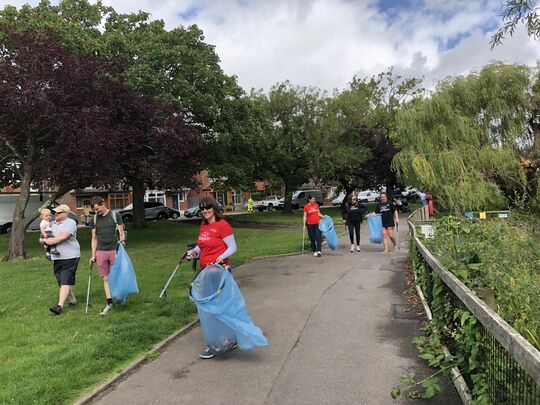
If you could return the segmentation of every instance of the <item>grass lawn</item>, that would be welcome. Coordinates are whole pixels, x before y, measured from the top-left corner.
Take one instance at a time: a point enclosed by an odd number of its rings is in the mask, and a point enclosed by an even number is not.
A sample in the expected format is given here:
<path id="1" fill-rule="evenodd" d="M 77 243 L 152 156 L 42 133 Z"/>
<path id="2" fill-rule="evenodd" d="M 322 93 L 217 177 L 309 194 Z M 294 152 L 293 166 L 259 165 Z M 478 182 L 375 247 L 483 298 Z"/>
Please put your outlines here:
<path id="1" fill-rule="evenodd" d="M 258 223 L 272 225 L 297 225 L 301 228 L 303 215 L 303 210 L 297 209 L 298 210 L 293 210 L 291 214 L 286 214 L 281 211 L 273 211 L 230 216 L 228 219 L 233 223 Z M 322 214 L 331 216 L 336 225 L 342 224 L 341 212 L 339 207 L 324 207 L 320 209 Z M 374 211 L 376 203 L 366 203 L 367 212 Z"/>
<path id="2" fill-rule="evenodd" d="M 58 404 L 69 403 L 122 368 L 163 339 L 196 317 L 196 308 L 188 298 L 186 287 L 192 279 L 191 263 L 184 264 L 169 289 L 166 301 L 157 299 L 162 287 L 170 275 L 187 244 L 195 241 L 198 235 L 199 224 L 166 221 L 148 223 L 149 228 L 141 231 L 128 228 L 129 234 L 127 249 L 136 270 L 140 293 L 130 297 L 126 305 L 118 305 L 106 316 L 100 316 L 99 312 L 106 303 L 101 283 L 95 268 L 92 276 L 91 301 L 94 305 L 85 316 L 85 303 L 88 278 L 88 260 L 90 255 L 89 228 L 79 228 L 78 237 L 82 250 L 75 289 L 79 304 L 74 308 L 66 308 L 61 316 L 53 316 L 47 309 L 57 301 L 58 289 L 52 271 L 52 264 L 43 258 L 43 250 L 37 241 L 38 233 L 28 233 L 26 239 L 27 252 L 30 258 L 24 262 L 13 263 L 1 262 L 0 267 L 3 289 L 0 301 L 0 360 L 2 364 L 0 371 L 0 403 L 35 404 Z M 301 233 L 264 229 L 235 228 L 238 251 L 233 258 L 233 265 L 238 265 L 258 256 L 295 252 L 301 249 Z M 0 235 L 0 251 L 5 252 L 8 242 L 8 235 Z M 257 214 L 261 220 L 273 217 L 274 213 Z M 287 218 L 291 221 L 300 216 Z"/>

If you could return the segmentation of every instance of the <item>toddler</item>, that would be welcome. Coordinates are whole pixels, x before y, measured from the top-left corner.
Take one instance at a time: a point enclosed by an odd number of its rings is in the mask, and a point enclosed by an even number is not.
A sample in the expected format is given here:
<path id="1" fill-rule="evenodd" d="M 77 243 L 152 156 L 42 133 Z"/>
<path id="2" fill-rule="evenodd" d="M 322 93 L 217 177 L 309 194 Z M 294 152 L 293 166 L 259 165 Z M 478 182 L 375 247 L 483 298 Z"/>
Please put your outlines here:
<path id="1" fill-rule="evenodd" d="M 52 237 L 54 236 L 52 232 L 51 221 L 52 214 L 50 210 L 46 208 L 42 208 L 40 212 L 40 216 L 41 220 L 40 225 L 40 229 L 41 237 L 44 238 Z M 57 255 L 60 253 L 56 249 L 56 245 L 48 245 L 44 245 L 45 250 L 45 254 L 48 259 L 51 259 L 51 255 Z"/>

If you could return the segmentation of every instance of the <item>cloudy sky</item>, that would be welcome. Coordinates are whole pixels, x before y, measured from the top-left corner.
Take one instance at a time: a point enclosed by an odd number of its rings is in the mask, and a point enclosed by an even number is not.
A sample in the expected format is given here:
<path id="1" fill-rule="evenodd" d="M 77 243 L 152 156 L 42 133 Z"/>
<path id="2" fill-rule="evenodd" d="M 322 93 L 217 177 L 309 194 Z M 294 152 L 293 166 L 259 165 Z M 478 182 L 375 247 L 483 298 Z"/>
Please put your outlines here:
<path id="1" fill-rule="evenodd" d="M 247 90 L 253 87 L 268 90 L 273 84 L 286 80 L 298 85 L 312 85 L 328 90 L 343 89 L 355 74 L 365 78 L 392 67 L 399 73 L 409 77 L 424 77 L 426 87 L 432 87 L 435 82 L 448 76 L 465 74 L 495 60 L 532 65 L 540 58 L 540 42 L 529 38 L 522 27 L 502 45 L 490 51 L 489 38 L 501 23 L 500 14 L 503 0 L 218 0 L 101 0 L 105 4 L 112 5 L 118 12 L 132 12 L 143 10 L 151 13 L 153 19 L 163 19 L 169 29 L 180 25 L 187 26 L 196 24 L 204 31 L 207 43 L 215 45 L 225 73 L 237 76 L 240 84 Z M 0 5 L 38 4 L 38 0 L 0 0 Z"/>

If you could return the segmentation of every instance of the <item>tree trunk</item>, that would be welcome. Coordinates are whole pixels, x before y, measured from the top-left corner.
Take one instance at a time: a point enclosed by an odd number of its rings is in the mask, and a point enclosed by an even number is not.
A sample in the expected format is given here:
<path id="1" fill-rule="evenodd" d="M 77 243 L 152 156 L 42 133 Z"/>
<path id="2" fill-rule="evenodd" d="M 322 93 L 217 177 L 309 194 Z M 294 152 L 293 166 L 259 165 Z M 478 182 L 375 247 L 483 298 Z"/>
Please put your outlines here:
<path id="1" fill-rule="evenodd" d="M 284 206 L 283 213 L 286 214 L 291 214 L 292 212 L 292 186 L 286 182 L 285 183 L 285 193 Z"/>
<path id="2" fill-rule="evenodd" d="M 26 167 L 22 176 L 21 182 L 20 193 L 16 203 L 15 209 L 13 215 L 12 227 L 8 249 L 4 258 L 5 261 L 20 260 L 26 260 L 26 255 L 24 245 L 25 231 L 29 224 L 35 219 L 35 215 L 30 218 L 25 218 L 25 210 L 29 201 L 31 181 L 31 167 Z"/>
<path id="3" fill-rule="evenodd" d="M 133 192 L 133 228 L 140 229 L 147 227 L 145 220 L 144 209 L 144 204 L 145 186 L 143 181 L 139 179 L 132 179 L 131 183 Z"/>

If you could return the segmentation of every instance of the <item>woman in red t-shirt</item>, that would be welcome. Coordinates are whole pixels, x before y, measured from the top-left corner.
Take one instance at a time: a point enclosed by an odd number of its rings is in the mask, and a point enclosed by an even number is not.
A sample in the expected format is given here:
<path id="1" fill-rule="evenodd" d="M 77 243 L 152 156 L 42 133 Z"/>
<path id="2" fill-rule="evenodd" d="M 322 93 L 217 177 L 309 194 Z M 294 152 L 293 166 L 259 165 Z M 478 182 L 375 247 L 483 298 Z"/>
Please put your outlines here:
<path id="1" fill-rule="evenodd" d="M 228 258 L 235 253 L 237 249 L 232 229 L 229 223 L 220 215 L 217 201 L 212 196 L 206 196 L 201 199 L 199 206 L 203 215 L 203 219 L 196 247 L 188 251 L 186 256 L 190 261 L 194 258 L 199 258 L 201 269 L 210 264 L 217 263 L 222 264 L 227 270 L 231 271 L 230 263 Z M 214 357 L 214 355 L 207 346 L 198 356 L 204 359 L 208 359 Z"/>
<path id="2" fill-rule="evenodd" d="M 308 233 L 310 240 L 311 244 L 311 248 L 314 256 L 321 257 L 321 236 L 320 231 L 318 226 L 320 221 L 320 219 L 324 217 L 319 211 L 319 207 L 314 196 L 310 195 L 308 197 L 308 203 L 304 207 L 303 221 L 304 229 L 307 227 Z"/>

